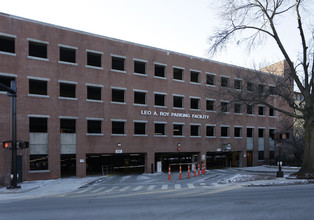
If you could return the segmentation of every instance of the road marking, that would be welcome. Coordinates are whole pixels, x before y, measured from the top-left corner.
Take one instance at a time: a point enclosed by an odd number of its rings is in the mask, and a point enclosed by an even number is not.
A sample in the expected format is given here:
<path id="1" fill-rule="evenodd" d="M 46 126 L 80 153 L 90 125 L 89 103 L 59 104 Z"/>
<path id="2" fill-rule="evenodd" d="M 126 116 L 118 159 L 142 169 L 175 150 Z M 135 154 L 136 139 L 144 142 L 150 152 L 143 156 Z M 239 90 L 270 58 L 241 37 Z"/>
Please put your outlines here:
<path id="1" fill-rule="evenodd" d="M 113 187 L 107 190 L 104 191 L 106 192 L 110 192 L 120 187 L 117 186 L 115 187 Z"/>
<path id="2" fill-rule="evenodd" d="M 200 183 L 200 186 L 206 186 L 206 183 Z"/>
<path id="3" fill-rule="evenodd" d="M 101 188 L 97 188 L 90 191 L 89 193 L 97 193 L 103 191 L 104 191 L 105 188 L 103 187 L 99 187 Z"/>
<path id="4" fill-rule="evenodd" d="M 137 186 L 137 187 L 132 190 L 134 191 L 138 191 L 142 189 L 144 187 L 142 186 Z"/>
<path id="5" fill-rule="evenodd" d="M 179 184 L 175 184 L 174 188 L 175 186 L 175 189 L 181 189 L 181 185 Z"/>
<path id="6" fill-rule="evenodd" d="M 152 185 L 147 188 L 148 191 L 153 190 L 156 186 L 157 185 Z"/>
<path id="7" fill-rule="evenodd" d="M 162 185 L 162 188 L 160 189 L 164 190 L 168 189 L 168 185 Z"/>
<path id="8" fill-rule="evenodd" d="M 196 187 L 192 184 L 187 184 L 188 188 L 192 189 Z"/>
<path id="9" fill-rule="evenodd" d="M 126 186 L 124 187 L 118 191 L 123 192 L 129 189 L 130 187 L 131 186 Z"/>

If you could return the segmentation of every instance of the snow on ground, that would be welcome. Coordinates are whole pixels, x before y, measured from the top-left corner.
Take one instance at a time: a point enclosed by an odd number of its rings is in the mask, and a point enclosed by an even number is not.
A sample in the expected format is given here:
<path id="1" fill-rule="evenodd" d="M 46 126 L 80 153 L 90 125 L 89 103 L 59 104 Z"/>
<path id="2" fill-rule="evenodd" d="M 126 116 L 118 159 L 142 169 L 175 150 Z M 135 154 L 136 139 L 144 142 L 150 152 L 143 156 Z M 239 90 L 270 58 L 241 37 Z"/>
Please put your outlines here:
<path id="1" fill-rule="evenodd" d="M 235 183 L 239 183 L 252 181 L 261 180 L 272 180 L 276 178 L 274 176 L 266 175 L 262 175 L 244 174 L 237 174 L 232 177 L 224 179 L 218 182 L 220 184 Z"/>

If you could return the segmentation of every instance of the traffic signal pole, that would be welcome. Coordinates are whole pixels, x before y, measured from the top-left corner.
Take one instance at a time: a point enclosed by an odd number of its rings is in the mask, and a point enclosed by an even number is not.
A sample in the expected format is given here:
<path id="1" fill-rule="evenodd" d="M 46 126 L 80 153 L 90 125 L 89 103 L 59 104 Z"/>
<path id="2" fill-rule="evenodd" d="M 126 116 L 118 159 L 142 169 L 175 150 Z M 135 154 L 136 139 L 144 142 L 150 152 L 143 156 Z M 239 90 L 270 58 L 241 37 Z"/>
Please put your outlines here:
<path id="1" fill-rule="evenodd" d="M 17 139 L 16 117 L 16 83 L 15 81 L 11 81 L 11 89 L 15 91 L 15 94 L 11 94 L 9 95 L 11 98 L 11 127 L 12 147 L 12 157 L 11 174 L 10 178 L 11 180 L 11 184 L 8 188 L 12 189 L 19 188 L 20 188 L 17 184 Z"/>
<path id="2" fill-rule="evenodd" d="M 16 119 L 16 96 L 17 94 L 16 83 L 15 81 L 11 81 L 10 88 L 0 83 L 0 88 L 5 89 L 3 90 L 7 91 L 7 95 L 10 96 L 11 102 L 11 126 L 12 150 L 12 156 L 11 160 L 12 162 L 11 169 L 11 173 L 10 177 L 11 183 L 9 187 L 6 188 L 11 189 L 21 188 L 19 187 L 21 186 L 17 186 L 17 138 Z"/>

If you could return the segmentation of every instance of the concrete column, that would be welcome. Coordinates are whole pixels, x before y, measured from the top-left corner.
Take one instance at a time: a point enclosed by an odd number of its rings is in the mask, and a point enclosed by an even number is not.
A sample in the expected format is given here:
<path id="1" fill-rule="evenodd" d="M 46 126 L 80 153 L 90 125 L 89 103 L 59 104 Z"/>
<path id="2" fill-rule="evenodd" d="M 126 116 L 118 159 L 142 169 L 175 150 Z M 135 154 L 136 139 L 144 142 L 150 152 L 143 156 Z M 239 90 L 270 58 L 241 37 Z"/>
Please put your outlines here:
<path id="1" fill-rule="evenodd" d="M 146 153 L 145 158 L 145 173 L 154 173 L 155 171 L 155 154 L 153 153 L 148 153 L 150 152 Z"/>
<path id="2" fill-rule="evenodd" d="M 76 154 L 76 176 L 79 178 L 86 177 L 86 154 L 82 154 L 82 153 L 80 154 Z"/>

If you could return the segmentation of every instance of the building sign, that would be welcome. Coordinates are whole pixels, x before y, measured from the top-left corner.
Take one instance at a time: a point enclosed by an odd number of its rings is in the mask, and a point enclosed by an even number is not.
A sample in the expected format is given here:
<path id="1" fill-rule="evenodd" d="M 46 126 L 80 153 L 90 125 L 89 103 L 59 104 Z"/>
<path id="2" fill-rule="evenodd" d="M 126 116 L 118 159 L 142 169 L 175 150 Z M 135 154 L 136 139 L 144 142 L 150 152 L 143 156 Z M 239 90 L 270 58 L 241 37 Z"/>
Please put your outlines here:
<path id="1" fill-rule="evenodd" d="M 202 119 L 209 119 L 209 115 L 195 114 L 184 113 L 166 112 L 161 111 L 161 112 L 145 110 L 141 110 L 141 115 L 152 116 L 170 117 L 185 118 Z"/>

